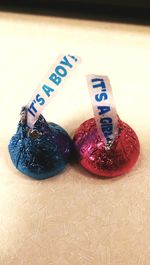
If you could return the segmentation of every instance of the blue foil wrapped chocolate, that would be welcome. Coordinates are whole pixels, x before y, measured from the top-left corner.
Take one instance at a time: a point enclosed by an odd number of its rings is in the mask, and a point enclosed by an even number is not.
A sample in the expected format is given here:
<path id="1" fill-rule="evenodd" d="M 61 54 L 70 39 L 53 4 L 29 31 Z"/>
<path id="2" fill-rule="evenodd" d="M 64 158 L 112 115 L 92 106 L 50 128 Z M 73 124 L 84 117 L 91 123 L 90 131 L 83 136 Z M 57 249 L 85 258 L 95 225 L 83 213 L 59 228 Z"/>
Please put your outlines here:
<path id="1" fill-rule="evenodd" d="M 72 149 L 72 142 L 69 136 L 66 131 L 55 123 L 47 123 L 43 116 L 40 115 L 34 126 L 32 130 L 27 126 L 26 119 L 26 112 L 25 107 L 21 113 L 22 117 L 18 125 L 17 132 L 11 139 L 8 147 L 11 159 L 16 168 L 24 174 L 36 179 L 40 180 L 48 178 L 53 176 L 57 174 L 64 169 L 66 165 L 69 161 L 71 157 Z"/>

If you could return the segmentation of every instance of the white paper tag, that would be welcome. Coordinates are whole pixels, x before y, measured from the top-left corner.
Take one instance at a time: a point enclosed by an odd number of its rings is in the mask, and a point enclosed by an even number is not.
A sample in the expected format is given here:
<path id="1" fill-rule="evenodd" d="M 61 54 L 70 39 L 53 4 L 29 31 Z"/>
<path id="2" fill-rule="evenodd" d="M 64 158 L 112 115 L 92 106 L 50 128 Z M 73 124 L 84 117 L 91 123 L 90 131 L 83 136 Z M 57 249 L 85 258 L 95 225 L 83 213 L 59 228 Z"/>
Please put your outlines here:
<path id="1" fill-rule="evenodd" d="M 75 69 L 77 64 L 80 63 L 80 59 L 81 58 L 70 55 L 62 55 L 57 59 L 56 63 L 52 66 L 47 74 L 43 80 L 39 85 L 37 89 L 29 102 L 26 107 L 27 109 L 27 125 L 31 128 L 33 128 L 35 123 L 37 120 L 40 114 L 49 102 L 56 94 L 58 92 L 62 90 L 64 83 L 70 76 L 71 72 Z"/>
<path id="2" fill-rule="evenodd" d="M 95 75 L 92 74 L 87 76 L 88 86 L 92 103 L 93 107 L 94 114 L 97 126 L 98 131 L 103 138 L 106 144 L 107 143 L 112 143 L 115 138 L 118 134 L 118 118 L 117 114 L 113 97 L 112 90 L 109 79 L 107 76 Z"/>

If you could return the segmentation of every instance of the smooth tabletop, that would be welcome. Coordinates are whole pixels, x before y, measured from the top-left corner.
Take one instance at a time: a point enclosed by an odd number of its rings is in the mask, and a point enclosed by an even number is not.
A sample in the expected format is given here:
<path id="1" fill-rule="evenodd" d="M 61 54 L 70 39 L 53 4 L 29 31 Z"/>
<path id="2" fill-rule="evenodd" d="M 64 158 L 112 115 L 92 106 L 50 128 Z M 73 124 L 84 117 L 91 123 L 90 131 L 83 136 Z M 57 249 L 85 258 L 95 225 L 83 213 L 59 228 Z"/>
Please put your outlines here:
<path id="1" fill-rule="evenodd" d="M 1 115 L 0 130 L 0 265 L 150 265 L 150 101 L 150 27 L 124 24 L 41 16 L 5 13 L 0 12 L 0 111 Z M 73 162 L 67 167 L 65 171 L 55 177 L 42 181 L 35 181 L 22 174 L 15 169 L 10 159 L 7 148 L 9 140 L 16 130 L 19 119 L 19 113 L 22 106 L 27 104 L 39 83 L 59 54 L 69 53 L 82 57 L 82 63 L 57 96 L 52 100 L 43 113 L 45 119 L 62 125 L 72 137 L 76 129 L 83 121 L 93 116 L 92 106 L 90 100 L 85 77 L 86 74 L 96 74 L 109 75 L 119 116 L 137 132 L 141 145 L 141 152 L 139 160 L 131 172 L 115 179 L 103 180 L 93 176 L 80 167 L 77 163 Z"/>

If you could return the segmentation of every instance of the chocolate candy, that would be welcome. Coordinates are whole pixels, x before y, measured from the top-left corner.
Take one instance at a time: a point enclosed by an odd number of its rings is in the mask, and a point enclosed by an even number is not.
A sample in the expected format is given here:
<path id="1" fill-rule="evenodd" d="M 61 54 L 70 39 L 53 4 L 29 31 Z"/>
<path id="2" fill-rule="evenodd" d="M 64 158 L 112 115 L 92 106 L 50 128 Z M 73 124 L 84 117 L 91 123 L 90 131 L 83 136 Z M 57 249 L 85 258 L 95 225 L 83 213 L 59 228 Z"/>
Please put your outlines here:
<path id="1" fill-rule="evenodd" d="M 32 130 L 27 126 L 26 121 L 25 109 L 22 113 L 22 117 L 18 125 L 17 131 L 15 135 L 11 139 L 9 145 L 9 151 L 12 161 L 16 168 L 24 174 L 39 180 L 48 178 L 53 176 L 57 174 L 64 169 L 69 160 L 71 156 L 72 148 L 72 142 L 69 136 L 63 128 L 54 123 L 47 123 L 43 116 L 40 115 L 34 126 Z"/>
<path id="2" fill-rule="evenodd" d="M 94 118 L 91 118 L 80 125 L 75 134 L 74 139 L 74 144 L 75 148 L 80 164 L 88 171 L 101 177 L 109 178 L 118 176 L 129 172 L 136 162 L 138 158 L 140 150 L 139 140 L 136 134 L 131 127 L 122 121 L 118 117 L 118 126 L 119 132 L 114 141 L 106 144 L 103 139 L 98 133 L 96 123 Z"/>

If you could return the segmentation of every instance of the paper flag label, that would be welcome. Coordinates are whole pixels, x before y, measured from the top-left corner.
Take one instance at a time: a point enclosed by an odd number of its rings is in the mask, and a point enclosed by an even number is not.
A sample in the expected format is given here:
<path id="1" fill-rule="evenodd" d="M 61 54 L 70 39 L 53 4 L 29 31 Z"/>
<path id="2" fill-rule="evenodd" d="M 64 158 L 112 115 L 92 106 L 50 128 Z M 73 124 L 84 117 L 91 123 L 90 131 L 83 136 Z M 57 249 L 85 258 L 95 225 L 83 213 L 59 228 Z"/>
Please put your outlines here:
<path id="1" fill-rule="evenodd" d="M 27 109 L 27 125 L 32 129 L 34 125 L 38 118 L 40 114 L 50 101 L 57 93 L 63 89 L 63 86 L 65 82 L 70 76 L 71 72 L 75 69 L 77 64 L 80 62 L 80 58 L 70 55 L 62 55 L 64 56 L 59 56 L 59 57 L 54 65 L 52 66 L 43 80 L 39 85 L 37 89 L 29 102 L 26 107 Z"/>
<path id="2" fill-rule="evenodd" d="M 107 76 L 95 75 L 92 74 L 87 76 L 88 86 L 91 98 L 94 113 L 98 131 L 101 135 L 102 136 L 104 141 L 107 143 L 113 142 L 113 141 L 118 134 L 118 118 L 117 114 L 113 97 L 112 90 L 109 79 Z"/>

